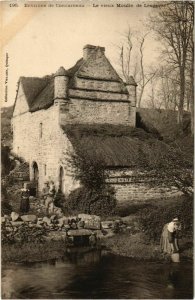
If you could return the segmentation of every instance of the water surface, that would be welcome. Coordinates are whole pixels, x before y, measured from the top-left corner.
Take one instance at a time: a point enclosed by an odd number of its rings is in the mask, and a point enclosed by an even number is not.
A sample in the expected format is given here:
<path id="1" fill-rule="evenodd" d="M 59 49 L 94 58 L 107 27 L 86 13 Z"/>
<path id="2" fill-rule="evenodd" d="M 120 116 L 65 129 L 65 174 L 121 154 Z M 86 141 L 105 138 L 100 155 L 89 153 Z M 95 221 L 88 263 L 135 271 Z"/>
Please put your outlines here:
<path id="1" fill-rule="evenodd" d="M 89 251 L 85 253 L 72 250 L 63 259 L 51 260 L 46 262 L 13 264 L 4 266 L 2 270 L 2 298 L 13 299 L 76 299 L 80 298 L 84 299 L 88 298 L 93 299 L 122 299 L 193 299 L 193 272 L 192 263 L 187 262 L 174 265 L 161 263 L 137 262 L 128 258 L 111 255 L 105 252 L 97 251 Z"/>

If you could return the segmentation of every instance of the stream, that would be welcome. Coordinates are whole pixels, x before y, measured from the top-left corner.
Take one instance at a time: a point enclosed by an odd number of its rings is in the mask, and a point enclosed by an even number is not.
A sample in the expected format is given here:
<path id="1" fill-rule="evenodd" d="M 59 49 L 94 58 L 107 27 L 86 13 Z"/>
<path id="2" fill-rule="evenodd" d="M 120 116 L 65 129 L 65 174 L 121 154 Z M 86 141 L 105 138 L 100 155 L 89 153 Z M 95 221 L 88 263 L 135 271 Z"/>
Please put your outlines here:
<path id="1" fill-rule="evenodd" d="M 86 250 L 72 249 L 62 258 L 42 262 L 26 263 L 13 263 L 2 267 L 2 298 L 7 299 L 87 299 L 122 299 L 193 299 L 193 266 L 192 262 L 181 262 L 180 264 L 153 262 L 138 262 L 129 258 L 112 255 L 105 251 L 97 250 Z"/>

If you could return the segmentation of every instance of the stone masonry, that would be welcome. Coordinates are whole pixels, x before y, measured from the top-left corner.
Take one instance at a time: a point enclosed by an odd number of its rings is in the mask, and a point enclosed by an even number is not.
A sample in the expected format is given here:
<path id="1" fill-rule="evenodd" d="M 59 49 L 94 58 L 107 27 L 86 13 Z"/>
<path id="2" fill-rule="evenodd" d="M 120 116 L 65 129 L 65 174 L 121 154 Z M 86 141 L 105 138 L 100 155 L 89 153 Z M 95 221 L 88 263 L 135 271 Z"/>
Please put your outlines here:
<path id="1" fill-rule="evenodd" d="M 126 125 L 131 127 L 135 127 L 136 117 L 136 84 L 132 78 L 125 84 L 118 75 L 105 55 L 105 48 L 90 45 L 86 45 L 83 50 L 83 57 L 71 69 L 66 70 L 62 67 L 53 75 L 40 78 L 31 78 L 21 77 L 19 81 L 19 85 L 15 103 L 12 121 L 13 135 L 13 151 L 19 156 L 24 158 L 30 165 L 30 180 L 38 179 L 38 189 L 41 190 L 45 180 L 52 179 L 58 188 L 60 181 L 63 185 L 63 192 L 68 195 L 70 191 L 78 187 L 79 183 L 74 181 L 69 173 L 66 162 L 66 155 L 67 151 L 74 151 L 72 144 L 61 127 L 67 124 L 103 124 Z M 147 193 L 143 183 L 142 188 L 138 188 L 131 184 L 118 184 L 116 188 L 118 200 L 127 200 L 141 197 Z M 35 179 L 35 164 L 37 169 Z M 151 192 L 149 196 L 156 195 Z"/>

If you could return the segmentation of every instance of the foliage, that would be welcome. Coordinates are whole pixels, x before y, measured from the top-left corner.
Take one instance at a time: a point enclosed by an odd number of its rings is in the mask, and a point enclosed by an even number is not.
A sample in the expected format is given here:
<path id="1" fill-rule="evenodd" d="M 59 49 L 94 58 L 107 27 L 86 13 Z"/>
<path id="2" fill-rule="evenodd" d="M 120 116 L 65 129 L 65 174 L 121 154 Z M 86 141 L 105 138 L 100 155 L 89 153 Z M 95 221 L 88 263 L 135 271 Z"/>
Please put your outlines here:
<path id="1" fill-rule="evenodd" d="M 85 187 L 82 187 L 77 189 L 70 193 L 67 203 L 67 209 L 70 211 L 76 211 L 78 212 L 94 214 L 103 216 L 115 214 L 116 200 L 114 193 L 115 195 L 113 188 L 112 188 L 108 186 L 100 190 L 92 190 Z"/>
<path id="2" fill-rule="evenodd" d="M 67 159 L 69 170 L 72 176 L 77 180 L 85 187 L 91 191 L 92 190 L 96 190 L 96 191 L 100 189 L 104 186 L 107 175 L 103 162 L 98 159 L 97 157 L 93 157 L 93 158 L 86 155 L 86 154 L 81 148 L 77 148 L 76 152 L 72 152 L 68 153 Z"/>
<path id="3" fill-rule="evenodd" d="M 9 106 L 11 107 L 7 107 L 1 108 L 1 141 L 4 145 L 11 146 L 12 142 L 11 122 L 11 120 L 13 112 L 13 106 Z"/>
<path id="4" fill-rule="evenodd" d="M 177 91 L 178 97 L 177 103 L 178 109 L 178 123 L 182 126 L 183 120 L 184 105 L 186 98 L 190 98 L 191 104 L 191 110 L 192 124 L 193 122 L 193 103 L 194 99 L 193 92 L 193 84 L 194 49 L 193 31 L 194 25 L 194 6 L 192 1 L 170 1 L 164 6 L 156 10 L 150 17 L 150 22 L 151 26 L 164 46 L 163 53 L 164 60 L 169 69 L 166 75 L 162 77 L 170 77 L 170 73 L 174 74 L 172 85 L 176 83 L 176 86 L 179 86 L 179 94 Z M 187 90 L 187 86 L 190 85 L 191 94 Z M 187 85 L 187 77 L 191 79 Z M 168 97 L 170 96 L 170 92 L 168 92 Z M 167 85 L 165 89 L 169 89 Z"/>
<path id="5" fill-rule="evenodd" d="M 190 114 L 186 112 L 184 115 L 183 124 L 183 132 L 179 131 L 179 127 L 176 121 L 176 112 L 169 110 L 161 110 L 139 109 L 138 114 L 140 121 L 138 125 L 149 132 L 153 131 L 153 127 L 157 130 L 162 137 L 164 142 L 154 144 L 154 151 L 155 155 L 150 156 L 149 165 L 155 179 L 157 179 L 151 184 L 160 186 L 163 181 L 169 189 L 170 187 L 175 186 L 181 191 L 186 194 L 192 194 L 193 190 L 193 173 L 192 169 L 193 165 L 193 138 L 190 134 Z"/>
<path id="6" fill-rule="evenodd" d="M 58 191 L 55 196 L 54 200 L 54 204 L 56 207 L 63 208 L 63 206 L 66 200 L 65 199 L 65 195 L 60 191 L 62 190 L 58 190 Z"/>
<path id="7" fill-rule="evenodd" d="M 74 126 L 66 129 L 68 135 L 72 141 L 74 148 L 76 152 L 70 154 L 67 160 L 71 168 L 72 174 L 75 179 L 80 181 L 82 185 L 91 189 L 101 189 L 106 179 L 109 175 L 105 168 L 113 163 L 120 163 L 121 167 L 124 162 L 129 163 L 134 170 L 136 181 L 140 175 L 140 171 L 144 173 L 148 171 L 148 185 L 152 186 L 156 186 L 169 188 L 176 187 L 185 194 L 191 195 L 193 192 L 193 173 L 192 169 L 193 163 L 191 145 L 187 151 L 178 140 L 172 141 L 168 144 L 153 137 L 153 135 L 144 131 L 143 129 L 138 128 L 134 130 L 129 130 L 120 126 L 116 127 L 108 126 L 92 126 L 92 128 L 78 128 L 78 126 Z M 122 156 L 120 151 L 119 142 L 124 154 Z M 91 136 L 84 140 L 83 136 Z M 104 152 L 100 146 L 101 144 L 104 148 Z M 113 131 L 115 127 L 116 132 Z"/>
<path id="8" fill-rule="evenodd" d="M 12 207 L 10 203 L 9 204 L 8 200 L 2 200 L 1 203 L 1 215 L 3 216 L 11 213 L 12 211 Z"/>
<path id="9" fill-rule="evenodd" d="M 172 188 L 173 186 L 177 188 L 185 194 L 188 195 L 193 195 L 193 171 L 192 167 L 194 162 L 189 157 L 185 157 L 183 152 L 175 147 L 168 147 L 165 145 L 161 147 L 156 147 L 156 158 L 151 158 L 151 162 L 150 166 L 152 175 L 155 179 L 151 184 L 162 186 L 162 184 L 167 188 Z M 168 151 L 163 151 L 164 146 Z"/>
<path id="10" fill-rule="evenodd" d="M 43 243 L 38 243 L 28 242 L 21 244 L 22 243 L 6 244 L 2 244 L 2 249 L 1 253 L 2 263 L 19 262 L 29 262 L 42 261 L 59 258 L 64 256 L 66 252 L 66 248 L 65 241 L 63 240 L 47 240 Z"/>
<path id="11" fill-rule="evenodd" d="M 180 128 L 177 123 L 177 112 L 173 110 L 167 109 L 157 109 L 141 108 L 137 108 L 136 118 L 136 123 L 137 127 L 142 128 L 147 132 L 154 132 L 155 134 L 155 131 L 162 137 L 165 142 L 169 143 L 179 138 L 189 137 L 190 131 L 190 113 L 188 112 L 184 112 L 183 128 L 183 132 L 181 132 Z M 193 147 L 191 147 L 191 152 L 193 152 Z M 192 136 L 190 140 L 193 140 Z"/>
<path id="12" fill-rule="evenodd" d="M 133 203 L 132 201 L 128 201 L 126 204 L 126 202 L 119 205 L 117 205 L 117 214 L 121 217 L 123 217 L 136 214 L 141 210 L 147 207 L 148 208 L 152 206 L 152 204 L 150 203 L 141 202 L 137 203 Z"/>
<path id="13" fill-rule="evenodd" d="M 1 163 L 2 167 L 1 172 L 2 176 L 4 176 L 8 174 L 9 174 L 9 173 L 13 168 L 13 164 L 11 159 L 10 158 L 10 148 L 7 146 L 5 146 L 1 144 Z"/>
<path id="14" fill-rule="evenodd" d="M 12 207 L 9 202 L 8 198 L 7 187 L 5 183 L 3 181 L 1 188 L 1 213 L 2 217 L 4 215 L 10 214 L 12 211 Z"/>
<path id="15" fill-rule="evenodd" d="M 24 244 L 22 243 L 28 242 L 39 243 L 44 241 L 44 235 L 46 235 L 46 230 L 43 228 L 31 227 L 30 228 L 28 224 L 23 224 L 17 228 L 7 224 L 3 223 L 2 226 L 1 230 L 1 234 L 2 244 L 18 243 Z"/>
<path id="16" fill-rule="evenodd" d="M 69 196 L 67 204 L 67 210 L 76 210 L 82 212 L 94 214 L 103 215 L 112 214 L 116 205 L 116 200 L 114 194 L 114 189 L 106 185 L 106 180 L 108 177 L 108 173 L 105 168 L 104 163 L 94 153 L 93 157 L 88 156 L 82 149 L 82 147 L 77 147 L 75 152 L 69 152 L 67 158 L 69 170 L 75 180 L 80 181 L 81 187 L 72 192 Z"/>
<path id="17" fill-rule="evenodd" d="M 157 207 L 155 206 L 144 209 L 140 211 L 139 216 L 139 223 L 140 227 L 147 235 L 151 240 L 158 241 L 160 238 L 163 226 L 177 216 L 181 222 L 182 226 L 182 233 L 186 235 L 193 236 L 193 198 L 188 198 L 186 197 L 180 204 L 176 205 L 171 205 L 167 208 L 166 206 L 161 206 Z"/>

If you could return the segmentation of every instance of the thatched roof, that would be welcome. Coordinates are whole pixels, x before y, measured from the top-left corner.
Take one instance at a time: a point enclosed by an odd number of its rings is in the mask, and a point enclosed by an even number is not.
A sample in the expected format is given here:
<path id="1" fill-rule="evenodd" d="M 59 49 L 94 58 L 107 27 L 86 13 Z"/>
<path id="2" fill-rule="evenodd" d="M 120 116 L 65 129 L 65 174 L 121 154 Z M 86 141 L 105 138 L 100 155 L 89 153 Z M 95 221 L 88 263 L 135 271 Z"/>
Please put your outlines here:
<path id="1" fill-rule="evenodd" d="M 53 105 L 54 99 L 54 78 L 51 78 L 50 81 L 45 88 L 45 89 L 42 90 L 35 99 L 32 105 L 31 104 L 30 110 L 31 112 L 42 109 L 46 109 Z"/>
<path id="2" fill-rule="evenodd" d="M 104 56 L 102 58 L 102 63 L 97 66 L 97 64 L 93 57 L 89 57 L 86 59 L 80 58 L 73 67 L 65 71 L 64 67 L 60 67 L 56 74 L 49 75 L 41 78 L 35 77 L 21 77 L 19 81 L 23 88 L 28 104 L 30 113 L 42 109 L 46 109 L 53 105 L 54 101 L 54 78 L 57 74 L 59 76 L 65 75 L 69 77 L 68 84 L 68 88 L 77 88 L 75 84 L 75 78 L 78 77 L 95 80 L 102 80 L 118 82 L 120 83 L 120 87 L 119 92 L 127 94 L 128 92 L 122 80 L 118 75 L 110 63 L 108 59 Z M 99 75 L 95 76 L 99 69 Z M 110 72 L 106 72 L 106 71 L 109 67 Z M 93 72 L 95 68 L 96 72 Z M 102 48 L 100 47 L 94 47 L 97 48 Z"/>
<path id="3" fill-rule="evenodd" d="M 67 125 L 63 127 L 63 129 L 73 145 L 77 153 L 81 152 L 91 159 L 97 159 L 105 164 L 106 167 L 146 167 L 150 165 L 151 161 L 157 159 L 157 153 L 163 156 L 168 150 L 169 146 L 153 137 L 152 135 L 145 132 L 144 130 L 136 128 L 131 128 L 127 126 L 104 124 L 106 125 L 88 125 L 78 124 L 76 125 Z"/>
<path id="4" fill-rule="evenodd" d="M 22 77 L 20 78 L 20 82 L 22 86 L 28 103 L 29 109 L 29 111 L 35 111 L 39 109 L 47 108 L 53 104 L 54 92 L 53 76 L 52 75 L 50 76 L 46 76 L 41 78 L 35 77 Z"/>

